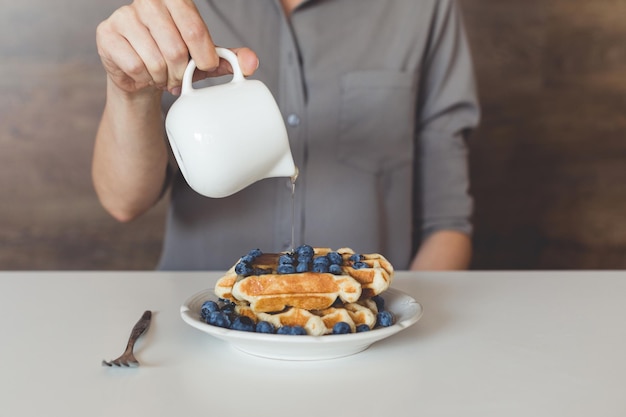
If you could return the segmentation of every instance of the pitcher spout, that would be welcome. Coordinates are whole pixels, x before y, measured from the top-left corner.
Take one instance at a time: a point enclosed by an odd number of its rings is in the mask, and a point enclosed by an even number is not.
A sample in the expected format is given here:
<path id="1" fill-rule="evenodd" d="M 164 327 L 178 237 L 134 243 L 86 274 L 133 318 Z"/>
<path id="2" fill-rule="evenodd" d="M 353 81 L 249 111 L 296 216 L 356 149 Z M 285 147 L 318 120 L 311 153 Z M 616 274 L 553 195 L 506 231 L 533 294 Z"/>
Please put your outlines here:
<path id="1" fill-rule="evenodd" d="M 273 168 L 267 175 L 268 178 L 275 177 L 289 177 L 295 180 L 298 174 L 298 170 L 295 164 L 292 156 L 290 152 L 287 152 L 282 158 Z"/>

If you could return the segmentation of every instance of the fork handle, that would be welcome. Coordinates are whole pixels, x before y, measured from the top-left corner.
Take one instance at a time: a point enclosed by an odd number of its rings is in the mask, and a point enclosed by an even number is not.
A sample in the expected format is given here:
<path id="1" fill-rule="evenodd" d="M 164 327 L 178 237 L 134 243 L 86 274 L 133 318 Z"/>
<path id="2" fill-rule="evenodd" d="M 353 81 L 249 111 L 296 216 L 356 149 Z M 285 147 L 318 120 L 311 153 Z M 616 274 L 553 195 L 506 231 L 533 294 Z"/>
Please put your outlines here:
<path id="1" fill-rule="evenodd" d="M 148 328 L 150 324 L 152 314 L 150 310 L 146 310 L 140 319 L 135 325 L 132 330 L 127 344 L 126 351 L 132 351 L 133 348 L 136 341 Z"/>

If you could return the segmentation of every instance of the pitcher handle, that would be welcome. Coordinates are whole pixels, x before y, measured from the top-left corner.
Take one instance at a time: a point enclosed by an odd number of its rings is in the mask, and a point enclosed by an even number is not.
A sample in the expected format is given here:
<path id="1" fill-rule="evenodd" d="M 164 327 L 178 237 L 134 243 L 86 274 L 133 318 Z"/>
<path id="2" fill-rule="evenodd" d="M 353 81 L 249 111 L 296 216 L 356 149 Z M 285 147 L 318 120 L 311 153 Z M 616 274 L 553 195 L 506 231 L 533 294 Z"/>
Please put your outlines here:
<path id="1" fill-rule="evenodd" d="M 219 56 L 227 60 L 230 64 L 233 70 L 233 77 L 231 81 L 232 83 L 241 82 L 245 80 L 236 55 L 235 53 L 228 49 L 220 47 L 216 47 L 216 51 Z M 181 94 L 189 93 L 194 90 L 192 83 L 196 65 L 194 60 L 190 59 L 185 71 L 183 78 Z"/>

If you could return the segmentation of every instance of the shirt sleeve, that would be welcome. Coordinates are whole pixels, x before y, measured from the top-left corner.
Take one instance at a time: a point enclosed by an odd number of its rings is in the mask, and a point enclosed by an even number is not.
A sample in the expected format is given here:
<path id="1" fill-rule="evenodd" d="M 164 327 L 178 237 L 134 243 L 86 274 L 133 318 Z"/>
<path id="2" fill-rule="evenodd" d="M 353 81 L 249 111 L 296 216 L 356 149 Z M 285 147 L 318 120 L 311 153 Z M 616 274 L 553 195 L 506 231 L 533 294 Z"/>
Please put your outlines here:
<path id="1" fill-rule="evenodd" d="M 439 230 L 455 230 L 468 234 L 472 233 L 473 200 L 469 190 L 469 168 L 467 140 L 469 132 L 478 125 L 480 114 L 472 61 L 459 7 L 454 0 L 439 1 L 434 14 L 431 29 L 429 46 L 424 57 L 418 105 L 418 125 L 416 143 L 416 197 L 416 224 L 421 226 L 421 239 Z"/>

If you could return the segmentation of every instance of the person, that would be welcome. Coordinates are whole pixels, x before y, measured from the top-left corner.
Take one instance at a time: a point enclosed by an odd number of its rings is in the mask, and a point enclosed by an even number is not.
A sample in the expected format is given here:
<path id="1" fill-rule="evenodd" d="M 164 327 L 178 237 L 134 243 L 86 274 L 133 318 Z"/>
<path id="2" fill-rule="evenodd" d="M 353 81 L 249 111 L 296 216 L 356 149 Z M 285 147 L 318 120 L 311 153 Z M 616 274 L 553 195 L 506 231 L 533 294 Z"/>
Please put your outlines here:
<path id="1" fill-rule="evenodd" d="M 169 192 L 170 203 L 159 270 L 224 269 L 253 247 L 269 252 L 290 250 L 293 227 L 296 243 L 335 248 L 350 247 L 360 253 L 377 252 L 383 254 L 399 269 L 464 269 L 470 267 L 473 199 L 469 191 L 467 134 L 478 125 L 480 114 L 470 53 L 459 7 L 455 0 L 196 0 L 137 0 L 120 8 L 98 26 L 96 33 L 98 51 L 107 76 L 106 102 L 95 141 L 92 168 L 94 186 L 102 205 L 119 221 L 129 221 L 143 214 Z M 215 44 L 235 51 L 244 75 L 262 80 L 274 94 L 285 120 L 294 159 L 300 172 L 293 197 L 289 178 L 264 179 L 229 197 L 214 200 L 191 191 L 173 162 L 162 125 L 167 109 L 180 93 L 182 77 L 190 56 L 195 60 L 197 88 L 227 82 L 231 67 L 215 53 Z"/>

